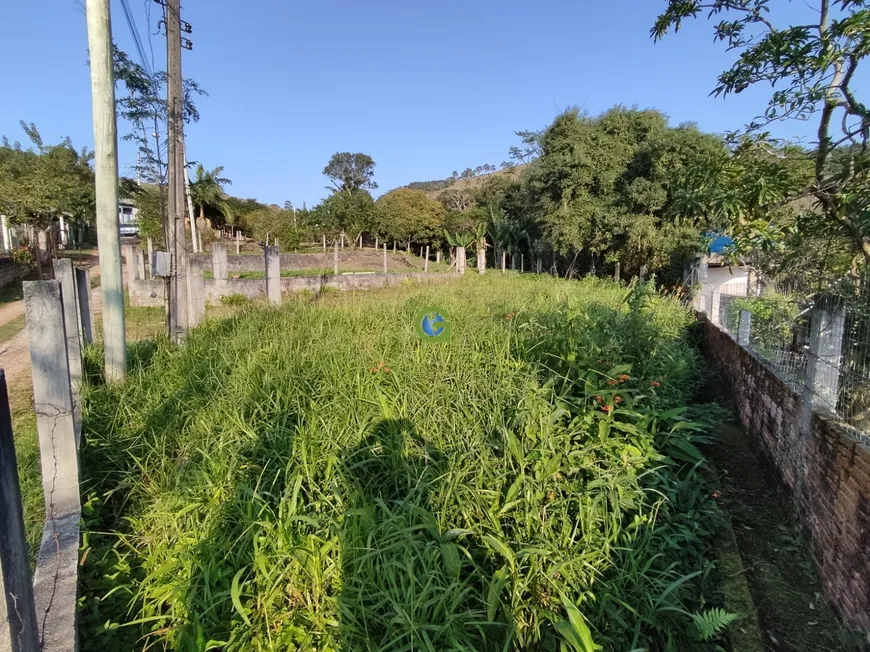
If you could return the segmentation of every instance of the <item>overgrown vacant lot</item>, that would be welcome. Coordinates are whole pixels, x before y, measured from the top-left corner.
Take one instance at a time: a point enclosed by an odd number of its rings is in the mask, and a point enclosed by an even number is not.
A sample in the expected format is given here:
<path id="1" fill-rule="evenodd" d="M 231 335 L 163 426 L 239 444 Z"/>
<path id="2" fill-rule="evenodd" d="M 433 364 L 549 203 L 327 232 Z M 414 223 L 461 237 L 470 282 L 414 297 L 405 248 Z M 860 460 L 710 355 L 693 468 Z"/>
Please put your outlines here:
<path id="1" fill-rule="evenodd" d="M 695 381 L 695 353 L 684 337 L 690 316 L 677 302 L 607 283 L 489 275 L 438 285 L 297 301 L 280 309 L 260 309 L 200 327 L 181 351 L 160 342 L 140 350 L 139 365 L 123 387 L 94 386 L 87 394 L 83 459 L 87 498 L 81 608 L 82 646 L 87 650 L 581 650 L 713 650 L 726 617 L 719 609 L 710 549 L 718 515 L 698 465 L 702 458 L 692 442 L 704 431 L 687 403 Z M 448 343 L 422 342 L 415 333 L 413 314 L 431 305 L 447 311 L 453 335 Z"/>

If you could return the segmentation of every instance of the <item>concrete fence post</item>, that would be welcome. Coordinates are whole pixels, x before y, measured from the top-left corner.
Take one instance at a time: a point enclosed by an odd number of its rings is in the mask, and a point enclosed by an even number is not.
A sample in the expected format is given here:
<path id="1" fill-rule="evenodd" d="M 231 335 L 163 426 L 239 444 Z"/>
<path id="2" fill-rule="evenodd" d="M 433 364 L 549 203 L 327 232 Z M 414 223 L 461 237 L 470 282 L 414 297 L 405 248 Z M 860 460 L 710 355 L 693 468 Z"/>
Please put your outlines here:
<path id="1" fill-rule="evenodd" d="M 274 305 L 280 305 L 281 301 L 280 255 L 277 247 L 265 247 L 266 288 L 267 300 Z"/>
<path id="2" fill-rule="evenodd" d="M 721 291 L 718 286 L 712 290 L 711 299 L 711 304 L 709 307 L 709 316 L 714 324 L 721 325 Z"/>
<path id="3" fill-rule="evenodd" d="M 4 251 L 9 252 L 12 250 L 12 245 L 8 223 L 8 219 L 6 215 L 2 215 L 0 218 L 0 224 L 2 224 L 2 229 L 3 243 Z"/>
<path id="4" fill-rule="evenodd" d="M 76 625 L 77 580 L 79 538 L 78 525 L 81 515 L 78 473 L 78 456 L 63 311 L 60 282 L 56 281 L 24 282 L 24 299 L 30 354 L 46 516 L 34 580 L 34 593 L 44 650 L 75 650 L 77 646 Z"/>
<path id="5" fill-rule="evenodd" d="M 752 313 L 742 308 L 739 313 L 738 332 L 738 343 L 744 347 L 748 347 L 750 342 L 751 323 Z"/>
<path id="6" fill-rule="evenodd" d="M 325 233 L 322 237 L 322 243 L 324 254 L 326 254 L 327 250 L 326 235 L 325 237 Z"/>
<path id="7" fill-rule="evenodd" d="M 129 298 L 130 306 L 134 307 L 138 305 L 136 300 L 137 296 L 135 290 L 135 281 L 137 278 L 137 269 L 135 253 L 135 247 L 132 245 L 123 245 L 122 249 L 124 261 L 124 268 L 125 276 Z"/>
<path id="8" fill-rule="evenodd" d="M 812 311 L 810 329 L 810 345 L 806 378 L 807 389 L 811 394 L 811 403 L 813 408 L 828 412 L 836 412 L 838 399 L 840 366 L 845 327 L 845 314 L 840 306 L 831 300 L 826 299 L 819 302 Z"/>
<path id="9" fill-rule="evenodd" d="M 90 344 L 94 342 L 94 316 L 93 307 L 91 301 L 91 286 L 89 272 L 87 268 L 77 268 L 74 267 L 79 314 L 80 338 L 83 344 Z"/>
<path id="10" fill-rule="evenodd" d="M 200 324 L 205 314 L 205 297 L 202 264 L 200 260 L 194 257 L 188 259 L 187 293 L 188 309 L 188 325 L 192 328 Z"/>
<path id="11" fill-rule="evenodd" d="M 236 254 L 238 255 L 240 254 L 241 238 L 241 231 L 236 231 Z"/>
<path id="12" fill-rule="evenodd" d="M 542 273 L 543 265 L 543 259 L 539 256 L 536 260 L 536 271 L 539 275 L 540 274 Z"/>
<path id="13" fill-rule="evenodd" d="M 428 273 L 429 259 L 430 248 L 428 244 L 425 248 L 424 270 L 424 273 Z"/>
<path id="14" fill-rule="evenodd" d="M 212 255 L 213 275 L 216 280 L 226 280 L 228 276 L 228 261 L 227 257 L 226 244 L 222 242 L 220 243 L 214 242 L 216 243 L 212 243 Z"/>
<path id="15" fill-rule="evenodd" d="M 457 246 L 456 249 L 456 266 L 458 275 L 463 275 L 465 272 L 466 261 L 465 256 L 465 248 Z"/>
<path id="16" fill-rule="evenodd" d="M 142 280 L 146 279 L 144 252 L 138 248 L 134 248 L 137 270 L 137 278 Z"/>
<path id="17" fill-rule="evenodd" d="M 618 283 L 621 279 L 621 263 L 622 262 L 618 261 L 615 263 L 614 276 L 614 280 Z"/>
<path id="18" fill-rule="evenodd" d="M 520 257 L 520 272 L 523 273 L 524 271 L 524 254 L 521 254 Z"/>
<path id="19" fill-rule="evenodd" d="M 387 245 L 385 242 L 383 245 L 383 273 L 387 275 L 388 269 L 388 264 Z"/>
<path id="20" fill-rule="evenodd" d="M 436 250 L 436 263 L 440 263 L 441 261 L 442 253 L 439 249 L 437 252 Z"/>
<path id="21" fill-rule="evenodd" d="M 375 238 L 375 244 L 374 246 L 375 250 L 379 249 L 379 240 L 377 236 Z"/>
<path id="22" fill-rule="evenodd" d="M 501 256 L 501 269 L 502 273 L 506 273 L 506 251 L 502 249 Z"/>
<path id="23" fill-rule="evenodd" d="M 81 429 L 81 388 L 83 376 L 81 345 L 79 330 L 79 308 L 77 299 L 78 291 L 71 259 L 58 259 L 53 261 L 56 279 L 60 284 L 63 313 L 63 319 L 66 341 L 66 355 L 68 359 L 69 374 L 73 403 L 73 411 L 77 444 L 80 437 Z"/>
<path id="24" fill-rule="evenodd" d="M 147 261 L 149 273 L 149 278 L 153 280 L 154 276 L 152 267 L 153 253 L 154 250 L 153 245 L 153 238 L 149 236 L 147 239 Z"/>
<path id="25" fill-rule="evenodd" d="M 339 272 L 339 250 L 338 244 L 337 240 L 334 244 L 333 259 L 333 274 L 338 276 Z"/>
<path id="26" fill-rule="evenodd" d="M 477 251 L 477 266 L 478 274 L 481 275 L 485 273 L 486 267 L 486 251 L 484 247 L 479 247 Z"/>
<path id="27" fill-rule="evenodd" d="M 18 471 L 5 376 L 4 372 L 0 369 L 0 564 L 2 587 L 0 594 L 0 617 L 6 624 L 0 623 L 0 650 L 10 649 L 14 652 L 40 652 L 38 627 L 24 522 Z"/>

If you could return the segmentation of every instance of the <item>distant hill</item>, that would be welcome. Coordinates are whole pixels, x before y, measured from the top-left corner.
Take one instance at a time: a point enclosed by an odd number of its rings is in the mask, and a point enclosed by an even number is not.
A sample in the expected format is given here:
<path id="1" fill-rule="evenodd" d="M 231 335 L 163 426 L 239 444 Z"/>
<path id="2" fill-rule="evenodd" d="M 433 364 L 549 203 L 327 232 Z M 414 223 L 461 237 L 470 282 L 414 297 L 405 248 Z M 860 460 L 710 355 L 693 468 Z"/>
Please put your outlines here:
<path id="1" fill-rule="evenodd" d="M 509 169 L 503 169 L 462 178 L 449 177 L 441 180 L 419 181 L 408 183 L 405 187 L 426 192 L 431 198 L 436 199 L 440 193 L 447 189 L 473 192 L 491 178 L 498 176 L 517 174 L 525 165 L 519 165 Z"/>

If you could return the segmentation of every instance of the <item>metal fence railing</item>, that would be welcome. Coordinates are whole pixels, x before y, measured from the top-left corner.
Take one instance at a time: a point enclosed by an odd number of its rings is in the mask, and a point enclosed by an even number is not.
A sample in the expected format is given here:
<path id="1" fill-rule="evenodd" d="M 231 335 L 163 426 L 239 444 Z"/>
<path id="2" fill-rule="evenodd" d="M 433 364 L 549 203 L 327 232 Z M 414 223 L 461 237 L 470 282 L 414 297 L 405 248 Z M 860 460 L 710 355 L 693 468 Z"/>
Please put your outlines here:
<path id="1" fill-rule="evenodd" d="M 723 328 L 756 357 L 760 359 L 797 393 L 811 401 L 814 408 L 836 418 L 853 429 L 855 435 L 865 443 L 870 443 L 870 301 L 858 293 L 822 294 L 803 299 L 773 291 L 763 291 L 757 296 L 735 296 L 723 294 L 715 290 L 707 290 L 694 296 L 695 308 L 707 315 L 709 319 Z"/>

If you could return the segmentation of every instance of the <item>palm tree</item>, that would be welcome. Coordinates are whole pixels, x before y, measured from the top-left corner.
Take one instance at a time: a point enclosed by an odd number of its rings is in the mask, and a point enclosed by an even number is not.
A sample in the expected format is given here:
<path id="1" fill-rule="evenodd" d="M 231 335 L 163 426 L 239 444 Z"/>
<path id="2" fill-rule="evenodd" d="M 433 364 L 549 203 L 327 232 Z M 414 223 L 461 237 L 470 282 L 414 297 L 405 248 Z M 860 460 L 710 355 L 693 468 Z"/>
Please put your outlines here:
<path id="1" fill-rule="evenodd" d="M 219 210 L 224 216 L 228 223 L 233 224 L 234 214 L 232 208 L 226 200 L 226 196 L 223 189 L 223 185 L 232 184 L 229 179 L 220 176 L 224 169 L 222 165 L 210 171 L 206 170 L 202 164 L 198 164 L 195 170 L 195 180 L 191 183 L 190 188 L 192 202 L 199 207 L 200 219 L 205 221 L 205 206 L 208 205 Z"/>

